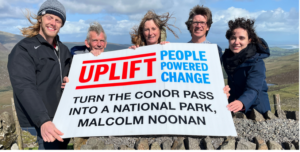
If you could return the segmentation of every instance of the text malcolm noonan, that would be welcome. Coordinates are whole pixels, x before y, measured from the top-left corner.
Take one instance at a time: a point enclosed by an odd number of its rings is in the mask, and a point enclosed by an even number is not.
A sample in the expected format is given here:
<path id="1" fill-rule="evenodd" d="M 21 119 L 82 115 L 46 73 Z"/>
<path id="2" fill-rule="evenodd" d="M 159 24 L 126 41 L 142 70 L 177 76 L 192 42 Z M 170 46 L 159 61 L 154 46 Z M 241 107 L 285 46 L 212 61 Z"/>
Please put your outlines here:
<path id="1" fill-rule="evenodd" d="M 164 115 L 153 115 L 155 116 L 150 116 L 146 117 L 142 116 L 133 116 L 132 120 L 127 117 L 118 117 L 116 118 L 110 117 L 105 120 L 101 118 L 85 119 L 86 120 L 80 119 L 78 123 L 78 127 L 85 127 L 100 126 L 125 125 L 141 125 L 145 123 L 152 124 L 163 124 L 167 123 L 174 124 L 183 124 L 206 125 L 205 117 L 201 117 L 197 116 L 193 117 L 194 116 L 183 116 L 177 115 L 179 116 L 172 115 L 168 116 Z M 144 119 L 148 118 L 148 120 Z"/>

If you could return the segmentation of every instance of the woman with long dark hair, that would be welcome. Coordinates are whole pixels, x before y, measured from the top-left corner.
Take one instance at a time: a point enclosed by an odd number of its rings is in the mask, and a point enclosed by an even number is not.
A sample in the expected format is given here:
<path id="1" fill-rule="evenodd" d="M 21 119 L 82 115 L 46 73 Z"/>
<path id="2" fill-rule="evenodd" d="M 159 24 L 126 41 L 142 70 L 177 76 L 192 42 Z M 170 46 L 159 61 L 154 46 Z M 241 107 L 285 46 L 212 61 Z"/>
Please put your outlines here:
<path id="1" fill-rule="evenodd" d="M 255 21 L 250 19 L 240 18 L 228 21 L 229 28 L 226 33 L 226 37 L 229 42 L 229 49 L 226 49 L 222 57 L 225 70 L 228 76 L 228 83 L 230 88 L 231 88 L 230 92 L 229 103 L 226 107 L 231 111 L 236 112 L 240 111 L 249 114 L 252 109 L 254 109 L 263 114 L 269 110 L 270 110 L 270 106 L 267 92 L 268 88 L 265 80 L 266 76 L 265 72 L 266 72 L 265 64 L 263 59 L 270 56 L 270 52 L 267 43 L 263 39 L 258 37 L 255 32 L 254 25 Z"/>

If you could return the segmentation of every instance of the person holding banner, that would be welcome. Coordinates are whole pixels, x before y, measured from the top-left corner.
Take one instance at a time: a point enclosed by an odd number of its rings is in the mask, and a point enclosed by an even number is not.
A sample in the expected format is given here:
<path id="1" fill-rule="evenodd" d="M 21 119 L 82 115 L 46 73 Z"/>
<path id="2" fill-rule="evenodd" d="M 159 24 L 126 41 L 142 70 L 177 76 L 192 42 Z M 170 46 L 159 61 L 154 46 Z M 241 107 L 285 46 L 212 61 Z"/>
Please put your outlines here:
<path id="1" fill-rule="evenodd" d="M 266 72 L 265 64 L 263 60 L 264 59 L 270 56 L 270 51 L 267 44 L 264 39 L 258 37 L 255 31 L 254 26 L 255 21 L 253 20 L 242 18 L 236 18 L 238 19 L 228 21 L 229 28 L 226 33 L 226 37 L 229 42 L 229 49 L 226 49 L 222 57 L 225 70 L 228 76 L 228 83 L 231 89 L 230 92 L 229 103 L 226 107 L 231 111 L 236 112 L 241 111 L 248 115 L 249 115 L 253 108 L 254 109 L 263 114 L 269 110 L 270 110 L 270 106 L 267 92 L 268 88 L 267 84 L 265 80 L 266 76 L 265 72 Z"/>
<path id="2" fill-rule="evenodd" d="M 187 27 L 187 28 L 191 34 L 192 38 L 188 43 L 195 43 L 212 44 L 207 40 L 206 39 L 207 35 L 213 22 L 212 19 L 212 14 L 209 8 L 197 5 L 196 6 L 192 8 L 189 14 L 189 18 L 188 19 L 185 23 Z M 223 90 L 226 95 L 228 99 L 230 95 L 229 90 L 230 92 L 230 88 L 227 84 L 223 89 Z M 218 45 L 218 51 L 220 59 L 221 64 L 222 62 L 222 50 Z"/>
<path id="3" fill-rule="evenodd" d="M 138 27 L 133 27 L 133 31 L 130 33 L 131 37 L 131 40 L 134 45 L 128 48 L 134 49 L 140 47 L 138 46 L 143 46 L 155 44 L 163 44 L 170 43 L 166 41 L 167 34 L 166 36 L 166 29 L 167 29 L 173 33 L 176 38 L 178 38 L 177 34 L 168 26 L 172 26 L 176 28 L 178 28 L 173 25 L 169 24 L 166 24 L 171 17 L 172 16 L 167 13 L 163 15 L 158 15 L 152 11 L 148 11 L 145 15 L 140 24 Z"/>
<path id="4" fill-rule="evenodd" d="M 210 44 L 210 43 L 206 38 L 213 22 L 212 19 L 212 14 L 209 8 L 197 5 L 191 9 L 188 20 L 185 23 L 187 27 L 187 28 L 191 34 L 192 38 L 188 43 L 197 43 Z M 219 55 L 221 63 L 222 63 L 222 49 L 218 46 Z"/>
<path id="5" fill-rule="evenodd" d="M 39 145 L 39 149 L 66 149 L 70 139 L 63 139 L 59 136 L 64 134 L 57 129 L 52 121 L 60 100 L 62 93 L 61 85 L 64 81 L 63 77 L 68 75 L 72 57 L 67 47 L 59 40 L 58 33 L 60 29 L 64 24 L 66 20 L 66 12 L 64 6 L 56 0 L 46 0 L 40 7 L 36 17 L 28 13 L 27 18 L 32 25 L 32 26 L 20 29 L 24 37 L 18 44 L 17 43 L 9 55 L 7 68 L 13 89 L 14 100 L 15 102 L 18 119 L 20 122 L 21 127 L 35 127 L 37 134 L 37 140 Z M 31 17 L 36 20 L 36 23 L 31 21 Z"/>
<path id="6" fill-rule="evenodd" d="M 74 55 L 88 53 L 90 52 L 91 53 L 95 56 L 97 56 L 101 54 L 104 50 L 106 47 L 107 43 L 106 38 L 107 40 L 106 34 L 100 23 L 96 22 L 92 22 L 89 27 L 87 35 L 84 46 L 75 46 L 72 48 L 71 49 L 71 54 Z"/>
<path id="7" fill-rule="evenodd" d="M 156 15 L 153 11 L 148 11 L 142 20 L 138 28 L 133 28 L 133 33 L 131 33 L 132 42 L 134 45 L 128 48 L 134 49 L 140 47 L 138 46 L 143 46 L 155 44 L 164 44 L 169 43 L 166 39 L 166 34 L 165 27 L 171 31 L 174 35 L 176 37 L 178 37 L 173 30 L 169 28 L 167 22 L 171 17 L 169 14 L 160 16 Z M 209 29 L 208 27 L 202 35 L 203 36 L 197 36 L 196 32 L 191 32 L 195 30 L 190 30 L 192 37 L 195 41 L 198 37 L 199 41 L 196 42 L 199 43 L 210 43 L 205 39 Z M 207 8 L 203 8 L 198 5 L 190 12 L 202 12 L 199 10 L 206 11 L 207 16 L 209 16 L 212 24 L 211 17 L 211 11 Z M 223 90 L 226 95 L 228 99 L 230 95 L 229 92 L 230 88 L 227 84 L 223 89 Z M 202 16 L 204 20 L 208 17 L 203 17 L 203 15 L 198 15 L 195 13 L 190 13 L 190 18 L 193 19 L 193 17 L 197 18 L 197 16 Z M 222 52 L 220 48 L 218 46 L 220 58 L 222 56 Z M 190 24 L 189 19 L 186 24 L 187 24 L 189 30 Z M 174 27 L 176 27 L 173 25 L 169 25 Z M 210 23 L 209 26 L 210 27 L 211 24 Z M 205 34 L 206 31 L 206 36 Z M 191 43 L 193 42 L 188 42 Z"/>

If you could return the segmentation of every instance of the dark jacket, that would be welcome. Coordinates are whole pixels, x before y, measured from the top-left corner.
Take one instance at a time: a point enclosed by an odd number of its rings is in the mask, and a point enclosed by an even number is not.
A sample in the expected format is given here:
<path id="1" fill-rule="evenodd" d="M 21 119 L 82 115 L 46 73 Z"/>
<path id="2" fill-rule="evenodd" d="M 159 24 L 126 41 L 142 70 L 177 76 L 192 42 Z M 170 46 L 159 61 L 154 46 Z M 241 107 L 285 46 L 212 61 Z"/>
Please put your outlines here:
<path id="1" fill-rule="evenodd" d="M 58 36 L 56 38 L 59 50 L 57 54 L 55 48 L 46 41 L 40 34 L 31 38 L 25 38 L 18 43 L 16 45 L 11 52 L 8 59 L 8 69 L 11 82 L 13 89 L 14 99 L 17 113 L 20 124 L 23 127 L 27 127 L 31 126 L 40 127 L 44 122 L 52 120 L 56 111 L 62 92 L 61 86 L 63 77 L 68 75 L 71 61 L 71 55 L 67 47 L 60 42 Z"/>
<path id="2" fill-rule="evenodd" d="M 263 114 L 269 110 L 270 110 L 270 106 L 267 92 L 268 88 L 267 84 L 265 80 L 266 76 L 265 72 L 266 72 L 265 64 L 263 59 L 270 56 L 270 51 L 266 42 L 262 39 L 263 44 L 268 48 L 264 48 L 261 44 L 256 44 L 256 53 L 252 57 L 248 58 L 242 63 L 235 68 L 230 74 L 229 70 L 225 66 L 228 66 L 225 60 L 228 58 L 230 53 L 226 51 L 232 51 L 227 48 L 223 56 L 223 61 L 225 70 L 228 75 L 228 84 L 231 89 L 230 92 L 229 103 L 235 100 L 240 100 L 244 105 L 245 113 L 250 113 L 251 109 L 255 109 L 259 112 Z"/>
<path id="3" fill-rule="evenodd" d="M 88 48 L 84 45 L 80 46 L 75 46 L 70 49 L 72 50 L 70 50 L 72 55 L 80 54 L 89 53 L 90 52 L 89 48 Z"/>

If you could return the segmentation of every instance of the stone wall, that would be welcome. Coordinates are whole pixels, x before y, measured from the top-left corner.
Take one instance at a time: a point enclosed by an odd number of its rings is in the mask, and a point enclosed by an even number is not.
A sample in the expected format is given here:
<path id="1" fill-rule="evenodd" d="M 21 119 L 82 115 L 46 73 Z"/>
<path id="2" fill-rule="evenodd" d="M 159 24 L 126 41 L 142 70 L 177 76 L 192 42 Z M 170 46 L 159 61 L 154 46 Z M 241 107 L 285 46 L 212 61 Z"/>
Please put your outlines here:
<path id="1" fill-rule="evenodd" d="M 274 150 L 292 149 L 291 150 L 299 149 L 299 123 L 298 112 L 284 111 L 276 112 L 276 116 L 270 111 L 263 115 L 254 110 L 248 118 L 242 113 L 237 113 L 233 114 L 233 120 L 238 136 L 236 137 L 223 137 L 189 136 L 135 136 L 113 137 L 114 136 L 104 137 L 76 138 L 73 139 L 74 149 L 89 150 L 149 150 L 198 150 L 203 149 L 210 150 L 218 149 L 223 150 L 253 150 L 258 149 L 265 150 L 269 149 Z M 17 136 L 14 122 L 12 117 L 9 113 L 5 112 L 0 115 L 0 149 L 18 149 L 16 142 Z M 36 137 L 25 131 L 22 132 L 23 148 L 30 148 L 37 147 Z"/>
<path id="2" fill-rule="evenodd" d="M 12 116 L 7 112 L 3 112 L 0 116 L 0 150 L 7 150 L 11 149 L 13 150 L 17 150 L 19 149 L 16 143 L 17 141 L 16 126 Z M 36 141 L 36 136 L 31 135 L 30 133 L 26 131 L 22 131 L 22 135 L 23 145 L 24 148 L 30 148 L 37 147 L 38 145 Z"/>
<path id="3" fill-rule="evenodd" d="M 237 113 L 233 114 L 233 121 L 237 131 L 238 137 L 230 137 L 188 136 L 135 136 L 113 137 L 114 136 L 104 137 L 75 138 L 74 143 L 74 149 L 89 150 L 198 150 L 202 149 L 211 150 L 264 150 L 294 150 L 299 149 L 299 125 L 298 112 L 277 112 L 276 116 L 270 111 L 263 115 L 254 110 L 248 117 L 242 113 Z M 280 116 L 277 114 L 283 114 Z"/>

